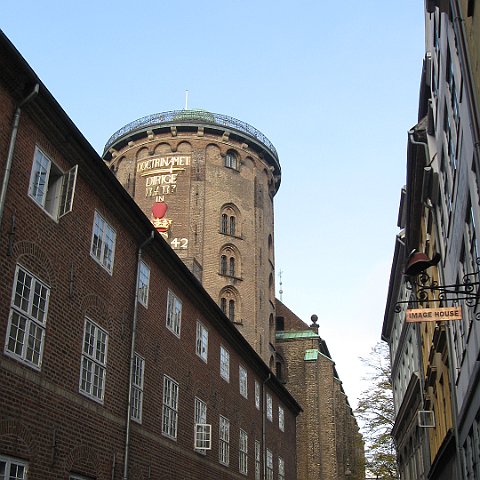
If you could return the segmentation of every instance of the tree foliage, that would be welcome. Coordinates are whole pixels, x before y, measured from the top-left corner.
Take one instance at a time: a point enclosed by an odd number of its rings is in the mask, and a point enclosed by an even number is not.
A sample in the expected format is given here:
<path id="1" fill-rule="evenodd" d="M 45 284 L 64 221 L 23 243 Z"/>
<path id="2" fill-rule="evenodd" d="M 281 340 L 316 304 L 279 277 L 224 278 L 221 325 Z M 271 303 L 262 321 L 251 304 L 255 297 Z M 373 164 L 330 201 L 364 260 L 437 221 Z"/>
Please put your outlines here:
<path id="1" fill-rule="evenodd" d="M 361 393 L 355 414 L 359 420 L 362 434 L 365 441 L 366 468 L 379 479 L 395 479 L 399 478 L 396 461 L 395 449 L 391 433 L 394 423 L 394 410 L 390 360 L 388 347 L 384 342 L 379 342 L 372 349 L 368 357 L 360 359 L 369 369 L 369 374 L 364 380 L 368 381 L 368 387 Z"/>

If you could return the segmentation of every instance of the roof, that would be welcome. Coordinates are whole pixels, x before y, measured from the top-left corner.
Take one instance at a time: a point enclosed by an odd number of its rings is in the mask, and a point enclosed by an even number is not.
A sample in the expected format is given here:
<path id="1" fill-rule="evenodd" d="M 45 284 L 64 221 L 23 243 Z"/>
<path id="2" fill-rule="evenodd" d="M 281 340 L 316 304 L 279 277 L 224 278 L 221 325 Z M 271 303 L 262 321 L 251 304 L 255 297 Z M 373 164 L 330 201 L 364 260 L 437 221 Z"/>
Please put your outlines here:
<path id="1" fill-rule="evenodd" d="M 278 332 L 277 330 L 276 336 L 277 340 L 287 340 L 294 339 L 311 338 L 315 338 L 320 339 L 319 334 L 311 330 L 305 330 L 303 331 L 282 331 Z"/>

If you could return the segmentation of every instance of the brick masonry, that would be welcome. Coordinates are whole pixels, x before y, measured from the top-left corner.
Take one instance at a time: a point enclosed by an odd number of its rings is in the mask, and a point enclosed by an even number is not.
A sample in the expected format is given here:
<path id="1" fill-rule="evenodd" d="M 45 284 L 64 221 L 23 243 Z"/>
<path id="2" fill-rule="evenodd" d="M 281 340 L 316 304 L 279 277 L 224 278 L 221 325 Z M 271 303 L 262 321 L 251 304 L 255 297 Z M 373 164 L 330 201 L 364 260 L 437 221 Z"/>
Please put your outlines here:
<path id="1" fill-rule="evenodd" d="M 39 95 L 22 109 L 5 206 L 0 225 L 0 336 L 2 343 L 0 358 L 0 457 L 28 462 L 29 479 L 67 479 L 73 472 L 91 479 L 122 479 L 123 475 L 129 384 L 129 364 L 136 289 L 137 254 L 139 245 L 149 238 L 152 226 L 44 87 L 40 85 Z M 255 479 L 254 440 L 273 452 L 275 476 L 279 457 L 284 459 L 287 479 L 296 479 L 294 443 L 298 405 L 282 384 L 269 376 L 269 370 L 252 348 L 226 319 L 215 303 L 160 236 L 156 236 L 143 252 L 143 259 L 151 269 L 148 309 L 138 304 L 138 331 L 135 351 L 145 358 L 144 401 L 142 423 L 131 421 L 128 478 L 143 479 Z M 34 368 L 11 354 L 6 346 L 16 265 L 21 265 L 50 288 L 41 367 Z M 28 195 L 35 146 L 38 146 L 63 173 L 77 163 L 78 175 L 72 212 L 59 219 L 53 218 Z M 4 172 L 15 104 L 38 79 L 2 34 L 0 40 L 0 169 Z M 84 328 L 87 317 L 108 333 L 105 392 L 102 402 L 87 396 L 79 390 Z M 113 270 L 110 275 L 90 254 L 94 213 L 99 212 L 117 234 Z M 162 435 L 163 375 L 169 376 L 179 383 L 178 430 L 176 441 Z M 204 455 L 194 452 L 194 397 L 200 397 L 207 405 L 207 423 L 212 424 L 212 449 Z M 168 290 L 172 290 L 183 302 L 181 334 L 177 338 L 165 327 Z M 220 465 L 218 435 L 220 414 L 230 419 L 230 461 L 228 466 Z M 262 404 L 260 411 L 255 407 L 254 379 L 273 397 L 273 422 L 264 421 Z M 195 352 L 197 319 L 209 329 L 207 364 Z M 239 474 L 239 429 L 248 433 L 248 474 Z M 230 379 L 227 383 L 219 375 L 220 344 L 230 351 Z M 238 365 L 243 365 L 248 371 L 248 399 L 239 394 Z M 278 404 L 285 408 L 285 432 L 278 428 Z"/>

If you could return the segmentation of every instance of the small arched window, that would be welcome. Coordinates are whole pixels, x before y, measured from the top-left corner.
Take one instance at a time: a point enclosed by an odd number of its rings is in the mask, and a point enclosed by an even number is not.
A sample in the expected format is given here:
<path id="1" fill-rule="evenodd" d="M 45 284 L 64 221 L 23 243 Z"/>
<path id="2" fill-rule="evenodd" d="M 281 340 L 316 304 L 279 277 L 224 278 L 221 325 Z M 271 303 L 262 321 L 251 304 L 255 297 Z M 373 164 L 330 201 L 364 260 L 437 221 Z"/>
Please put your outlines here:
<path id="1" fill-rule="evenodd" d="M 237 207 L 232 204 L 226 204 L 222 206 L 220 213 L 220 233 L 241 238 L 241 229 L 242 221 L 240 212 Z"/>
<path id="2" fill-rule="evenodd" d="M 222 311 L 225 315 L 231 322 L 236 324 L 241 323 L 241 302 L 239 297 L 238 292 L 234 287 L 228 286 L 220 291 L 219 300 L 219 304 Z"/>
<path id="3" fill-rule="evenodd" d="M 227 273 L 227 259 L 226 255 L 222 255 L 221 258 L 221 260 L 220 271 L 222 275 L 226 275 Z"/>
<path id="4" fill-rule="evenodd" d="M 222 297 L 221 299 L 220 306 L 223 313 L 226 314 L 226 308 L 227 302 L 226 298 Z"/>
<path id="5" fill-rule="evenodd" d="M 232 256 L 229 260 L 229 275 L 233 277 L 235 276 L 235 258 L 233 257 Z"/>
<path id="6" fill-rule="evenodd" d="M 228 225 L 229 221 L 228 216 L 227 214 L 223 213 L 221 219 L 221 233 L 226 234 L 228 233 Z"/>
<path id="7" fill-rule="evenodd" d="M 224 166 L 228 168 L 232 168 L 233 169 L 238 170 L 238 160 L 237 156 L 235 152 L 231 150 L 230 150 L 225 154 Z"/>

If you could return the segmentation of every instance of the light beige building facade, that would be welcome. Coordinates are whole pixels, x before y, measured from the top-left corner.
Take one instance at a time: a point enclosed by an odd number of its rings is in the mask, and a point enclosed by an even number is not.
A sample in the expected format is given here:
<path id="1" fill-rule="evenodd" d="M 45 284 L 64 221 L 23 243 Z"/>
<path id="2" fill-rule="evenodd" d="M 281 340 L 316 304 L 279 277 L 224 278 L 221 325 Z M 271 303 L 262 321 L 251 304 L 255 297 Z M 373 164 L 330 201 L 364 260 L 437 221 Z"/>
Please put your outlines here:
<path id="1" fill-rule="evenodd" d="M 280 182 L 280 166 L 275 148 L 263 134 L 251 126 L 232 118 L 203 111 L 185 110 L 152 115 L 131 123 L 112 136 L 105 148 L 104 158 L 119 180 L 166 240 L 195 275 L 229 318 L 269 366 L 274 367 L 274 317 L 275 313 L 274 266 L 274 222 L 273 199 Z"/>

